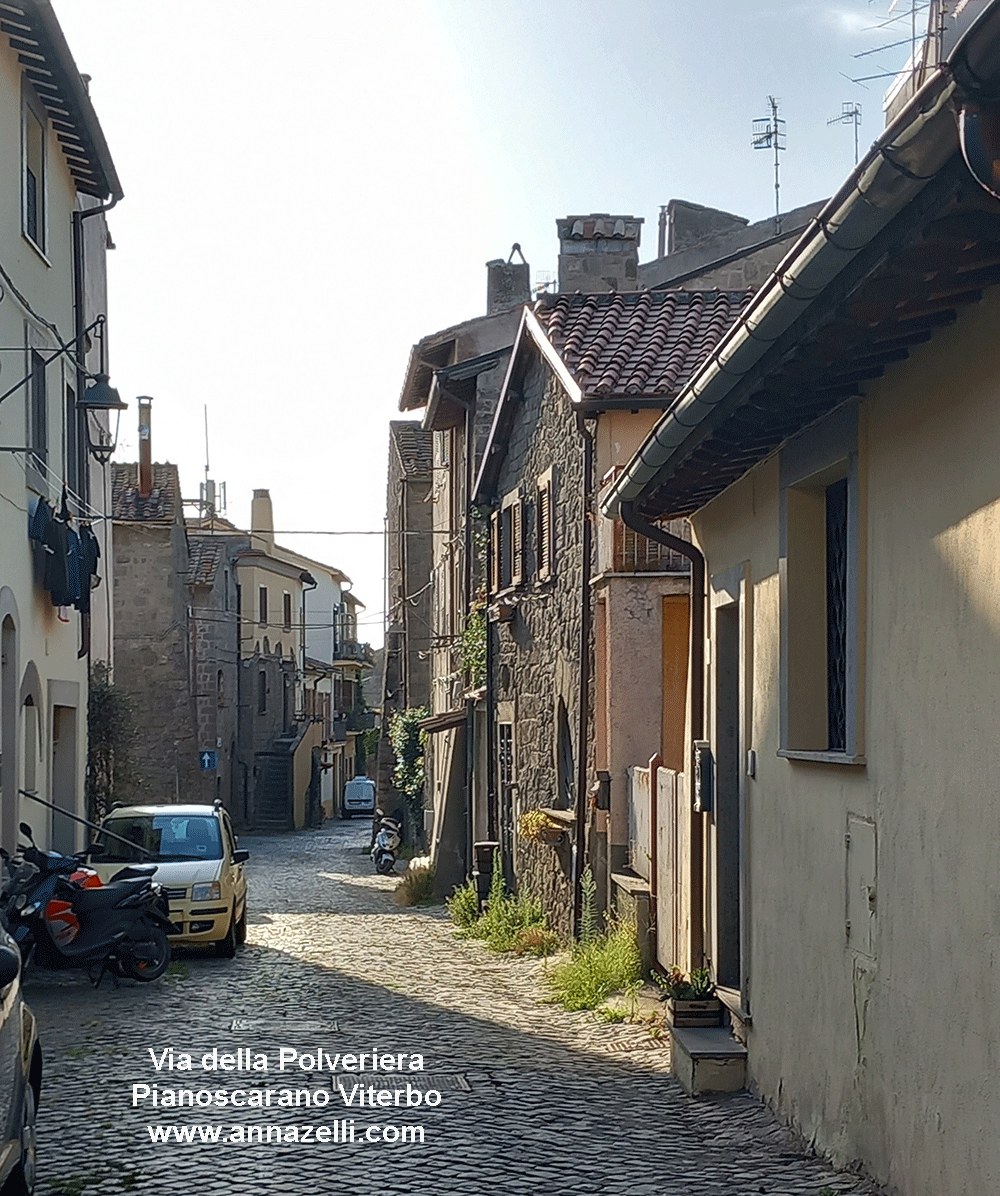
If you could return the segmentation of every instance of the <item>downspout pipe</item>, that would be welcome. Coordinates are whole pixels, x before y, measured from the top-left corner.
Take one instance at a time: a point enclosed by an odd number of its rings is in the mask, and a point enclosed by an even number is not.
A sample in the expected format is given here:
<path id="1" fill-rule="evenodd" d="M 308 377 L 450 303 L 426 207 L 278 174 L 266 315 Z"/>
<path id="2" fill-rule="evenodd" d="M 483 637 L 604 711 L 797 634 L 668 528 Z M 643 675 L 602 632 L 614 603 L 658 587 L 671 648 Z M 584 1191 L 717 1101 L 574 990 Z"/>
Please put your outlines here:
<path id="1" fill-rule="evenodd" d="M 579 937 L 582 919 L 582 877 L 584 864 L 588 807 L 587 792 L 591 665 L 591 647 L 593 612 L 591 587 L 594 509 L 593 503 L 594 434 L 586 419 L 578 413 L 577 426 L 583 440 L 581 498 L 581 537 L 582 561 L 580 599 L 581 606 L 579 650 L 579 716 L 577 742 L 576 810 L 573 867 L 574 900 L 573 931 L 575 937 Z"/>
<path id="2" fill-rule="evenodd" d="M 85 261 L 83 221 L 90 217 L 106 213 L 116 206 L 123 194 L 116 191 L 107 203 L 90 208 L 74 210 L 72 214 L 72 241 L 76 375 L 76 395 L 77 403 L 82 397 L 86 387 L 86 362 Z M 78 463 L 80 488 L 85 502 L 90 503 L 89 472 L 87 458 L 86 413 L 77 408 L 77 445 L 80 459 Z"/>
<path id="3" fill-rule="evenodd" d="M 619 515 L 625 525 L 638 534 L 684 556 L 691 562 L 690 596 L 691 600 L 689 657 L 691 741 L 704 739 L 705 718 L 704 708 L 706 571 L 704 556 L 695 545 L 642 518 L 636 510 L 633 502 L 622 500 L 619 505 Z M 692 917 L 691 942 L 692 966 L 700 966 L 704 948 L 704 815 L 692 812 L 690 876 L 692 911 L 698 911 L 698 916 Z M 657 834 L 655 825 L 651 833 Z"/>

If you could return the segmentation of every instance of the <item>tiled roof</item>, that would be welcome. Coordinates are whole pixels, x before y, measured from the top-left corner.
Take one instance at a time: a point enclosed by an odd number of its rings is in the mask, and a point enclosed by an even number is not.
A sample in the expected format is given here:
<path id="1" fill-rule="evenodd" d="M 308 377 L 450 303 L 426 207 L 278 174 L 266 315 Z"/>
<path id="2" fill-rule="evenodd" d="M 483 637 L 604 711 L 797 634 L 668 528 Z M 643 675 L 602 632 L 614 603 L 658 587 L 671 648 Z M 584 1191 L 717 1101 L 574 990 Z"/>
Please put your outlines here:
<path id="1" fill-rule="evenodd" d="M 415 421 L 390 421 L 390 433 L 392 441 L 396 448 L 406 476 L 428 475 L 432 468 L 432 455 L 433 433 L 422 429 L 421 425 Z"/>
<path id="2" fill-rule="evenodd" d="M 186 584 L 210 586 L 214 585 L 218 567 L 224 555 L 224 539 L 219 536 L 188 536 L 189 560 Z"/>
<path id="3" fill-rule="evenodd" d="M 534 311 L 554 346 L 581 389 L 583 397 L 676 396 L 748 304 L 754 292 L 694 291 L 675 290 L 586 294 L 564 294 L 542 297 Z"/>
<path id="4" fill-rule="evenodd" d="M 114 520 L 172 522 L 181 518 L 181 493 L 177 466 L 169 463 L 153 463 L 152 468 L 152 484 L 150 496 L 144 499 L 139 496 L 138 485 L 138 465 L 134 463 L 117 463 L 112 465 L 112 513 Z"/>

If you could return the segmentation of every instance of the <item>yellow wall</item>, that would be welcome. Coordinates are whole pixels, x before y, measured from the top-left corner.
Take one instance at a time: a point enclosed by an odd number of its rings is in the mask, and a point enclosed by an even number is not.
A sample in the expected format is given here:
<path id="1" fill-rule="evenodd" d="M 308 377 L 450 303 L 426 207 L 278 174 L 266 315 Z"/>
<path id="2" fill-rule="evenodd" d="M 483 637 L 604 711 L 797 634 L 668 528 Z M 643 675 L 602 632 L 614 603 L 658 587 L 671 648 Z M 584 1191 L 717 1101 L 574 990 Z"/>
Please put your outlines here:
<path id="1" fill-rule="evenodd" d="M 1000 299 L 994 293 L 873 385 L 860 410 L 858 450 L 864 571 L 862 586 L 861 730 L 868 764 L 847 766 L 779 758 L 778 458 L 764 463 L 698 514 L 694 526 L 713 575 L 745 563 L 749 597 L 744 610 L 748 672 L 744 747 L 757 751 L 756 779 L 745 778 L 750 927 L 750 1070 L 756 1086 L 822 1148 L 843 1162 L 857 1159 L 906 1196 L 954 1196 L 995 1190 L 1000 1168 L 1000 1086 L 1000 1009 L 996 997 L 1000 952 L 1000 887 L 996 881 L 1000 806 L 994 792 L 996 700 L 1000 674 L 1000 348 L 996 335 Z M 853 949 L 845 934 L 848 817 L 873 822 L 878 846 L 873 959 Z"/>

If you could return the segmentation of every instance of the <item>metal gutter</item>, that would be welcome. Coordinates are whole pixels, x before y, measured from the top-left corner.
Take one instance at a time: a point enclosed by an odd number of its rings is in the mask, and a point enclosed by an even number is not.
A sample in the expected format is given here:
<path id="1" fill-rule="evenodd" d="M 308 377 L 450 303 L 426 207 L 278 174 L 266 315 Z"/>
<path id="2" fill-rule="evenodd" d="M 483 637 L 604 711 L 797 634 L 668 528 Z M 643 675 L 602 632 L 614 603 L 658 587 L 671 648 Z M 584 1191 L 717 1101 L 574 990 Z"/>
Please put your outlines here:
<path id="1" fill-rule="evenodd" d="M 660 420 L 602 503 L 602 513 L 615 518 L 622 502 L 637 503 L 666 464 L 742 378 L 852 260 L 916 196 L 958 150 L 958 134 L 949 104 L 957 88 L 951 65 L 960 56 L 967 57 L 971 42 L 983 45 L 994 31 L 1000 32 L 1000 0 L 994 0 L 876 142 L 839 191 L 824 206 L 708 360 L 686 386 L 669 412 Z"/>

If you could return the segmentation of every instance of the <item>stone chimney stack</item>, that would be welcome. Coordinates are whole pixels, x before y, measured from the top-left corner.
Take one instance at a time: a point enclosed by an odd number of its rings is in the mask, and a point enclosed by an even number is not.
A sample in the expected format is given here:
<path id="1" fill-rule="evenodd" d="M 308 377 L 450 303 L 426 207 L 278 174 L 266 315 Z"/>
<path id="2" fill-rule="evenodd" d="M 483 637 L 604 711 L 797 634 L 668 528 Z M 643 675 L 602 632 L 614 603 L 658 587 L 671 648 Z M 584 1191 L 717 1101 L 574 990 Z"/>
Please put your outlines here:
<path id="1" fill-rule="evenodd" d="M 634 291 L 638 289 L 638 254 L 643 218 L 598 213 L 581 216 L 570 216 L 556 221 L 560 247 L 558 263 L 558 288 L 560 292 L 581 292 Z"/>
<path id="2" fill-rule="evenodd" d="M 138 396 L 138 405 L 139 458 L 138 467 L 138 486 L 139 496 L 144 499 L 149 498 L 153 487 L 152 457 L 151 448 L 151 407 L 152 399 L 147 396 Z"/>
<path id="3" fill-rule="evenodd" d="M 274 547 L 274 536 L 272 503 L 268 489 L 254 489 L 251 510 L 251 523 L 252 543 L 254 548 L 265 551 L 271 551 Z"/>
<path id="4" fill-rule="evenodd" d="M 497 259 L 487 262 L 487 315 L 494 315 L 529 303 L 531 298 L 530 285 L 530 267 L 524 258 L 519 245 L 515 243 L 508 261 Z M 513 259 L 515 252 L 522 259 L 516 264 Z"/>

